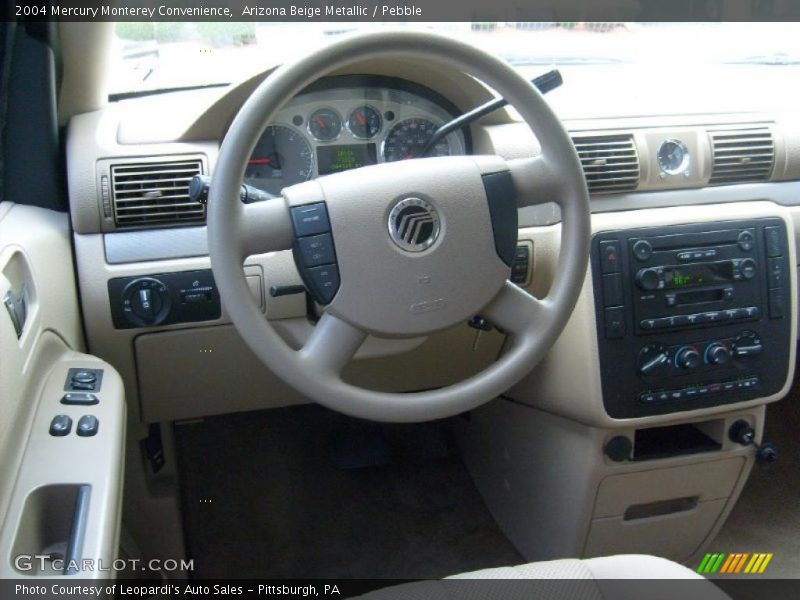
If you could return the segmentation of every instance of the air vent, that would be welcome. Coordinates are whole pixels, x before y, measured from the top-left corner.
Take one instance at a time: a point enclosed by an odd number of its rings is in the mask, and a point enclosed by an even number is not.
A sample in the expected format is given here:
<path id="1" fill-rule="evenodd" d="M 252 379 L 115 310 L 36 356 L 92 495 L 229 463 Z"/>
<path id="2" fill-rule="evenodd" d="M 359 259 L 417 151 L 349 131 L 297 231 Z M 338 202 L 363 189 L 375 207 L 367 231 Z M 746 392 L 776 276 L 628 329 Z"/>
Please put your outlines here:
<path id="1" fill-rule="evenodd" d="M 110 168 L 112 184 L 114 216 L 117 226 L 121 227 L 170 224 L 197 221 L 203 221 L 205 217 L 205 206 L 190 200 L 188 194 L 189 183 L 194 175 L 202 173 L 202 162 L 199 158 L 179 161 L 144 163 L 113 164 Z"/>
<path id="2" fill-rule="evenodd" d="M 638 184 L 640 173 L 638 154 L 632 135 L 609 135 L 605 136 L 579 137 L 572 138 L 580 159 L 589 191 L 594 193 L 607 192 L 621 192 L 635 189 Z"/>
<path id="3" fill-rule="evenodd" d="M 775 157 L 774 144 L 771 131 L 765 127 L 756 127 L 747 129 L 710 131 L 713 155 L 713 167 L 710 184 L 722 184 L 768 180 L 771 174 Z"/>

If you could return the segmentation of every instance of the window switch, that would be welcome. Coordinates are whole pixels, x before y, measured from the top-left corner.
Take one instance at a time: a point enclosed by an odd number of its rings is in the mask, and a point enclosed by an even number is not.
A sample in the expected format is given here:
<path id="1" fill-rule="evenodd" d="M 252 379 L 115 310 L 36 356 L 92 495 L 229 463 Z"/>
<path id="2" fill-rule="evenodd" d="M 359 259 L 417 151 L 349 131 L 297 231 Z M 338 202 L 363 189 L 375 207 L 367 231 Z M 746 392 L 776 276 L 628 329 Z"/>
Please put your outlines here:
<path id="1" fill-rule="evenodd" d="M 57 415 L 52 420 L 49 429 L 50 436 L 61 437 L 68 435 L 70 433 L 72 425 L 72 421 L 70 417 L 66 415 Z"/>
<path id="2" fill-rule="evenodd" d="M 98 419 L 92 415 L 84 415 L 79 419 L 76 430 L 77 435 L 83 437 L 88 437 L 93 436 L 97 433 L 99 426 Z"/>
<path id="3" fill-rule="evenodd" d="M 94 405 L 99 403 L 99 399 L 95 394 L 82 392 L 71 392 L 64 395 L 61 400 L 61 403 L 67 405 Z"/>

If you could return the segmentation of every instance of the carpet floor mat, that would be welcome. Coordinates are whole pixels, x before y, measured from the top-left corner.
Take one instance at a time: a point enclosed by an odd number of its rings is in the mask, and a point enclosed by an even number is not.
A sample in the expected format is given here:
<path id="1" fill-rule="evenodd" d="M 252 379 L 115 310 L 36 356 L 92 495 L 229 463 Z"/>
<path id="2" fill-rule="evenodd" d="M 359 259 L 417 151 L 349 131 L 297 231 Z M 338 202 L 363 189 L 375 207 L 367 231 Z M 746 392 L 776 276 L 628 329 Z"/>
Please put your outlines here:
<path id="1" fill-rule="evenodd" d="M 314 405 L 222 416 L 175 425 L 187 551 L 195 563 L 194 577 L 327 578 L 436 578 L 476 569 L 518 564 L 524 561 L 496 525 L 473 484 L 442 423 L 401 425 L 376 424 L 349 418 Z"/>

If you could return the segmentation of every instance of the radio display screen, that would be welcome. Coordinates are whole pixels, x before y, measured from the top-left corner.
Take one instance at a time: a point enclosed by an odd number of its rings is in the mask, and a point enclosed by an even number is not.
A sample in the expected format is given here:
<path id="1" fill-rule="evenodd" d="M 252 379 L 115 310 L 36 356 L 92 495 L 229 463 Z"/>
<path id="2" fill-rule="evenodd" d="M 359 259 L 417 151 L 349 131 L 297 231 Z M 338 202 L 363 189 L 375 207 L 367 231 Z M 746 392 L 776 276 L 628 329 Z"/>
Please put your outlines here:
<path id="1" fill-rule="evenodd" d="M 676 266 L 665 269 L 664 278 L 665 287 L 675 289 L 730 282 L 734 281 L 733 266 L 732 261 L 720 261 L 722 262 L 695 264 Z"/>
<path id="2" fill-rule="evenodd" d="M 323 146 L 317 148 L 318 173 L 324 175 L 375 164 L 377 160 L 377 152 L 375 143 L 368 144 L 358 144 Z"/>

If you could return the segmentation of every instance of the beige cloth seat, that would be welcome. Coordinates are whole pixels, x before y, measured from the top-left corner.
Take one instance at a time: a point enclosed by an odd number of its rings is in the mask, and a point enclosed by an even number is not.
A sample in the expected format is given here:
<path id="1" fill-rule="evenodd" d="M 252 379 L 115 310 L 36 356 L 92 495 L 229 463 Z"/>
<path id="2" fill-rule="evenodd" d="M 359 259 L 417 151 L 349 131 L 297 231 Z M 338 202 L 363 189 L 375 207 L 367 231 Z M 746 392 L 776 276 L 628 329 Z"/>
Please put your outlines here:
<path id="1" fill-rule="evenodd" d="M 642 555 L 619 555 L 584 560 L 566 559 L 532 563 L 510 567 L 494 568 L 456 575 L 443 580 L 415 582 L 377 590 L 360 597 L 366 600 L 393 600 L 401 598 L 411 600 L 531 600 L 535 598 L 562 600 L 676 600 L 729 600 L 729 596 L 699 574 L 677 563 L 658 557 Z"/>

